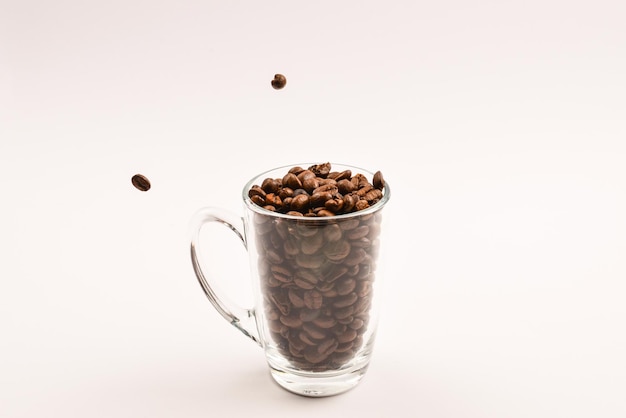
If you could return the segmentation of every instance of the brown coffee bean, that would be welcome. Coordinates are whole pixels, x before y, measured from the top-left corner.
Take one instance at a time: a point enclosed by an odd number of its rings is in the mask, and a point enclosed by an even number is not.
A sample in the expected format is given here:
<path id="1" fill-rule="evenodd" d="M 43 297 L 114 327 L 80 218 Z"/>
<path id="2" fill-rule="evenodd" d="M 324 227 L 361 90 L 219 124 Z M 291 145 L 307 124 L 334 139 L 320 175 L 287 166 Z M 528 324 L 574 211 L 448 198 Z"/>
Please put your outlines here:
<path id="1" fill-rule="evenodd" d="M 352 315 L 355 311 L 355 307 L 353 306 L 346 306 L 346 307 L 334 310 L 334 317 L 339 320 L 344 319 Z"/>
<path id="2" fill-rule="evenodd" d="M 261 188 L 267 193 L 275 193 L 279 191 L 281 184 L 280 182 L 275 179 L 270 178 L 266 178 L 262 183 Z"/>
<path id="3" fill-rule="evenodd" d="M 333 302 L 333 306 L 339 308 L 343 308 L 354 304 L 358 299 L 358 297 L 356 293 L 351 293 L 347 295 L 337 299 Z"/>
<path id="4" fill-rule="evenodd" d="M 341 343 L 341 342 L 338 337 L 338 340 L 340 343 L 337 348 L 336 347 L 335 353 L 344 353 L 349 351 L 354 347 L 354 343 L 352 340 L 347 342 Z"/>
<path id="5" fill-rule="evenodd" d="M 296 358 L 302 358 L 305 356 L 302 354 L 302 350 L 297 348 L 297 345 L 294 345 L 291 341 L 289 344 L 289 351 L 292 356 Z"/>
<path id="6" fill-rule="evenodd" d="M 364 249 L 360 248 L 352 248 L 349 255 L 346 257 L 344 262 L 346 266 L 353 266 L 359 264 L 364 261 L 367 255 L 366 251 Z"/>
<path id="7" fill-rule="evenodd" d="M 327 163 L 313 165 L 308 169 L 315 173 L 315 175 L 319 177 L 326 178 L 330 172 L 331 170 L 331 164 L 327 162 Z"/>
<path id="8" fill-rule="evenodd" d="M 346 234 L 346 237 L 351 240 L 357 240 L 366 236 L 369 234 L 369 227 L 366 225 L 362 225 L 350 231 Z"/>
<path id="9" fill-rule="evenodd" d="M 318 345 L 317 349 L 319 353 L 324 355 L 327 356 L 333 353 L 336 349 L 338 345 L 338 341 L 334 338 L 330 338 L 328 339 L 323 341 Z"/>
<path id="10" fill-rule="evenodd" d="M 342 208 L 344 213 L 349 213 L 354 211 L 357 200 L 358 202 L 358 197 L 351 195 L 353 194 L 347 194 L 349 195 L 345 195 L 343 199 L 344 203 L 343 208 Z"/>
<path id="11" fill-rule="evenodd" d="M 300 319 L 304 322 L 310 322 L 316 319 L 320 316 L 321 312 L 319 309 L 311 309 L 305 308 L 300 310 Z"/>
<path id="12" fill-rule="evenodd" d="M 302 188 L 308 192 L 312 194 L 314 190 L 319 187 L 320 183 L 318 179 L 318 178 L 313 175 L 312 177 L 305 177 L 302 181 Z"/>
<path id="13" fill-rule="evenodd" d="M 286 326 L 290 328 L 297 328 L 301 327 L 303 322 L 302 321 L 299 317 L 293 316 L 289 316 L 281 315 L 280 320 L 281 323 Z"/>
<path id="14" fill-rule="evenodd" d="M 329 354 L 320 353 L 317 349 L 313 347 L 309 347 L 304 353 L 304 358 L 309 362 L 313 364 L 316 364 L 321 362 L 327 358 Z"/>
<path id="15" fill-rule="evenodd" d="M 304 324 L 303 325 L 303 329 L 311 338 L 319 340 L 326 338 L 328 334 L 325 330 L 315 326 L 315 325 L 307 323 L 306 323 Z"/>
<path id="16" fill-rule="evenodd" d="M 332 199 L 332 193 L 327 191 L 323 192 L 313 192 L 310 197 L 309 202 L 311 207 L 315 208 L 320 207 L 324 207 L 326 202 L 331 199 Z"/>
<path id="17" fill-rule="evenodd" d="M 352 172 L 348 169 L 341 172 L 337 172 L 329 173 L 328 178 L 334 179 L 334 180 L 338 182 L 345 179 L 349 180 L 352 176 Z"/>
<path id="18" fill-rule="evenodd" d="M 329 192 L 331 195 L 337 193 L 338 191 L 336 184 L 331 183 L 327 183 L 322 185 L 313 190 L 314 191 L 310 194 L 314 195 L 318 193 Z"/>
<path id="19" fill-rule="evenodd" d="M 304 293 L 303 298 L 303 302 L 306 307 L 310 309 L 318 309 L 322 306 L 323 302 L 323 297 L 321 293 L 315 290 L 309 290 Z"/>
<path id="20" fill-rule="evenodd" d="M 273 79 L 271 81 L 271 85 L 274 89 L 278 90 L 284 88 L 286 84 L 287 81 L 285 76 L 281 74 L 275 74 Z"/>
<path id="21" fill-rule="evenodd" d="M 343 206 L 344 203 L 342 198 L 334 198 L 327 200 L 324 205 L 326 209 L 334 214 L 338 213 L 342 210 Z"/>
<path id="22" fill-rule="evenodd" d="M 322 233 L 318 233 L 305 240 L 302 240 L 300 249 L 303 254 L 310 255 L 317 253 L 321 249 L 324 244 L 324 238 Z"/>
<path id="23" fill-rule="evenodd" d="M 293 290 L 289 290 L 288 295 L 288 297 L 294 308 L 301 308 L 305 306 L 304 300 L 297 292 Z"/>
<path id="24" fill-rule="evenodd" d="M 271 332 L 273 332 L 279 334 L 281 330 L 284 326 L 279 320 L 275 320 L 273 321 L 269 321 L 268 326 Z"/>
<path id="25" fill-rule="evenodd" d="M 255 196 L 259 196 L 265 199 L 266 193 L 263 189 L 263 188 L 257 185 L 253 186 L 252 186 L 250 190 L 248 192 L 248 196 L 251 198 Z"/>
<path id="26" fill-rule="evenodd" d="M 283 316 L 288 316 L 291 310 L 291 305 L 288 300 L 288 298 L 284 295 L 280 293 L 272 293 L 268 296 L 270 300 Z"/>
<path id="27" fill-rule="evenodd" d="M 368 202 L 365 200 L 363 199 L 359 199 L 355 204 L 355 209 L 358 211 L 366 209 L 370 206 Z"/>
<path id="28" fill-rule="evenodd" d="M 328 243 L 324 247 L 322 251 L 325 256 L 330 260 L 335 261 L 339 261 L 345 259 L 349 255 L 351 251 L 351 247 L 347 240 L 339 240 L 337 241 Z"/>
<path id="29" fill-rule="evenodd" d="M 349 270 L 346 266 L 338 265 L 338 266 L 332 269 L 325 277 L 325 281 L 329 283 L 332 283 L 346 274 Z"/>
<path id="30" fill-rule="evenodd" d="M 381 171 L 378 171 L 374 174 L 373 179 L 373 186 L 377 189 L 383 190 L 385 183 Z"/>
<path id="31" fill-rule="evenodd" d="M 317 342 L 306 332 L 300 332 L 298 335 L 298 336 L 302 342 L 303 341 L 306 345 L 311 346 L 316 346 L 317 344 Z"/>
<path id="32" fill-rule="evenodd" d="M 355 330 L 359 330 L 360 329 L 364 326 L 365 322 L 361 319 L 359 318 L 355 318 L 349 325 L 349 327 Z"/>
<path id="33" fill-rule="evenodd" d="M 302 279 L 298 277 L 297 276 L 294 280 L 294 284 L 298 286 L 299 288 L 304 289 L 310 290 L 315 288 L 315 285 Z"/>
<path id="34" fill-rule="evenodd" d="M 298 195 L 297 195 L 292 198 L 290 206 L 293 211 L 303 212 L 307 210 L 309 206 L 310 200 L 309 196 L 305 194 L 300 194 Z"/>
<path id="35" fill-rule="evenodd" d="M 356 286 L 356 280 L 351 278 L 347 278 L 344 280 L 340 280 L 342 281 L 337 282 L 335 289 L 339 295 L 344 296 L 349 294 L 355 290 Z"/>
<path id="36" fill-rule="evenodd" d="M 251 197 L 251 201 L 261 207 L 265 206 L 265 198 L 259 195 L 254 195 L 252 196 Z"/>
<path id="37" fill-rule="evenodd" d="M 293 276 L 290 270 L 283 266 L 279 265 L 271 265 L 270 270 L 274 278 L 279 281 L 283 283 L 287 283 L 293 281 Z"/>
<path id="38" fill-rule="evenodd" d="M 332 224 L 325 227 L 323 233 L 324 237 L 327 241 L 332 242 L 339 240 L 342 236 L 343 234 L 340 228 L 337 224 Z"/>
<path id="39" fill-rule="evenodd" d="M 291 173 L 288 173 L 283 177 L 282 182 L 283 186 L 287 187 L 293 190 L 302 189 L 302 184 L 301 182 L 295 174 Z"/>
<path id="40" fill-rule="evenodd" d="M 297 265 L 306 269 L 316 269 L 322 266 L 324 262 L 325 258 L 320 255 L 312 255 L 298 254 L 296 257 L 296 261 Z"/>
<path id="41" fill-rule="evenodd" d="M 336 335 L 336 337 L 338 342 L 341 343 L 349 343 L 355 340 L 357 336 L 357 331 L 353 329 L 348 329 L 344 332 Z"/>
<path id="42" fill-rule="evenodd" d="M 131 178 L 131 182 L 134 187 L 141 191 L 147 191 L 151 188 L 151 184 L 147 177 L 141 174 L 136 174 Z"/>
<path id="43" fill-rule="evenodd" d="M 325 316 L 317 318 L 311 322 L 321 328 L 326 329 L 331 328 L 336 325 L 337 322 L 335 318 L 329 316 Z"/>

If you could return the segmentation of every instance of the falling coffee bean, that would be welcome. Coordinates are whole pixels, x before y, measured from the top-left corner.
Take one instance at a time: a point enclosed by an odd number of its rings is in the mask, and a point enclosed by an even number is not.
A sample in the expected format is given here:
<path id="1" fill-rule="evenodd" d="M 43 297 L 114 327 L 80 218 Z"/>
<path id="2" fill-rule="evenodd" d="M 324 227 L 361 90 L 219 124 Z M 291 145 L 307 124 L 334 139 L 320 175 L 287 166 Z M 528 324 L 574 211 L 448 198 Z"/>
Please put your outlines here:
<path id="1" fill-rule="evenodd" d="M 275 74 L 274 78 L 271 82 L 272 87 L 277 90 L 284 88 L 286 84 L 286 78 L 284 75 L 280 74 Z"/>
<path id="2" fill-rule="evenodd" d="M 151 187 L 151 186 L 150 182 L 146 176 L 139 174 L 137 174 L 133 176 L 131 180 L 134 187 L 141 191 L 148 191 Z"/>

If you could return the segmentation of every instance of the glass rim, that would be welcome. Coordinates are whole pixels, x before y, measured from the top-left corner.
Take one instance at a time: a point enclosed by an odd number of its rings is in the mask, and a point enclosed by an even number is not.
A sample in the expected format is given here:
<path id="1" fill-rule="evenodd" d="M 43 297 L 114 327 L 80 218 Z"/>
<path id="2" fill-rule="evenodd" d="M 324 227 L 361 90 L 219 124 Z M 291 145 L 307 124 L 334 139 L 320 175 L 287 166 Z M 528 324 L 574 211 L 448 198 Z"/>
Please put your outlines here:
<path id="1" fill-rule="evenodd" d="M 311 162 L 307 163 L 297 163 L 273 168 L 265 171 L 255 176 L 247 182 L 242 191 L 242 196 L 246 207 L 253 211 L 262 215 L 305 222 L 315 222 L 345 219 L 374 213 L 383 208 L 390 198 L 390 187 L 385 179 L 382 191 L 383 197 L 373 205 L 361 210 L 332 216 L 298 216 L 285 214 L 268 210 L 254 203 L 248 195 L 248 191 L 255 185 L 258 185 L 273 172 L 282 171 L 286 174 L 288 170 L 294 167 L 309 167 L 320 163 Z M 374 174 L 369 170 L 348 164 L 330 162 L 332 168 L 338 166 L 345 169 L 350 169 L 355 174 L 362 174 L 370 177 L 367 179 L 371 182 Z"/>

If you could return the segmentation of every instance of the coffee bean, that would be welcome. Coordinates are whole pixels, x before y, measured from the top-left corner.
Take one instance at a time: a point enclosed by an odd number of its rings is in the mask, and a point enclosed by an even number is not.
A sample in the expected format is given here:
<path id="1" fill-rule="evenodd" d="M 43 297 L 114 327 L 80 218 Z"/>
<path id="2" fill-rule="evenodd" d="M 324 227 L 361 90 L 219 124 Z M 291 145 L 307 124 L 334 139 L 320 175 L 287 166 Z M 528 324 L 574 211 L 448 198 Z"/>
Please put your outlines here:
<path id="1" fill-rule="evenodd" d="M 143 175 L 139 174 L 135 174 L 131 179 L 131 181 L 134 187 L 141 191 L 147 191 L 151 188 L 151 184 L 147 177 Z"/>
<path id="2" fill-rule="evenodd" d="M 333 353 L 334 352 L 338 345 L 338 341 L 334 338 L 330 338 L 326 340 L 325 340 L 319 344 L 317 348 L 319 353 L 324 355 L 327 356 Z"/>
<path id="3" fill-rule="evenodd" d="M 382 190 L 384 186 L 385 183 L 381 172 L 379 171 L 378 171 L 374 174 L 373 179 L 373 184 L 375 188 Z"/>
<path id="4" fill-rule="evenodd" d="M 319 309 L 322 305 L 323 301 L 323 297 L 319 292 L 314 290 L 304 292 L 303 302 L 306 307 L 310 309 Z"/>
<path id="5" fill-rule="evenodd" d="M 286 78 L 284 75 L 280 74 L 275 74 L 274 78 L 272 79 L 271 84 L 274 89 L 281 89 L 285 87 L 286 83 Z"/>

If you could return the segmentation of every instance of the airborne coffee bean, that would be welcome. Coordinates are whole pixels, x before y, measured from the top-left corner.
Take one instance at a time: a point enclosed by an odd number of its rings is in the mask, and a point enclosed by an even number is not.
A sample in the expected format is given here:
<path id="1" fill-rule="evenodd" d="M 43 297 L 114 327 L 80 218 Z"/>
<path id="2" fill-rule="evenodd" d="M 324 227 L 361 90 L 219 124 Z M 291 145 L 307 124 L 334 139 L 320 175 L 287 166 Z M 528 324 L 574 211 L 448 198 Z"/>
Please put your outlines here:
<path id="1" fill-rule="evenodd" d="M 131 181 L 134 187 L 141 191 L 148 191 L 151 187 L 151 186 L 150 182 L 146 176 L 139 174 L 135 174 L 131 179 Z"/>
<path id="2" fill-rule="evenodd" d="M 284 75 L 280 74 L 275 74 L 274 79 L 272 79 L 271 84 L 274 89 L 281 89 L 285 87 L 286 83 L 286 78 Z"/>
<path id="3" fill-rule="evenodd" d="M 348 364 L 362 349 L 369 323 L 375 273 L 381 216 L 379 212 L 359 215 L 359 211 L 369 208 L 382 199 L 386 184 L 379 170 L 371 182 L 363 175 L 349 170 L 334 172 L 329 162 L 305 168 L 293 167 L 280 178 L 268 178 L 248 190 L 248 196 L 253 203 L 274 213 L 265 215 L 262 210 L 254 214 L 259 269 L 269 335 L 282 355 L 293 365 L 305 371 L 320 371 L 335 370 Z M 275 217 L 275 213 L 290 215 L 289 217 Z"/>

